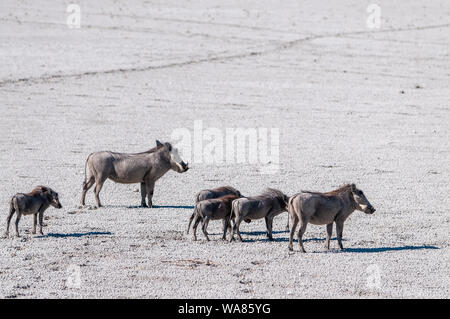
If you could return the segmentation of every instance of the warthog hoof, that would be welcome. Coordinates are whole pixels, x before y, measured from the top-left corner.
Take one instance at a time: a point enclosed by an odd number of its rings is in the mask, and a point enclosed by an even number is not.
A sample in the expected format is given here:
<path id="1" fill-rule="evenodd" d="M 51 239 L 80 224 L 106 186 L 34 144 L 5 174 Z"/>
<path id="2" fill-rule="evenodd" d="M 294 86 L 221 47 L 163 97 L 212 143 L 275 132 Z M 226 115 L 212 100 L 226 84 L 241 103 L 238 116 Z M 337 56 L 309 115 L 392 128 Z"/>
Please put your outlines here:
<path id="1" fill-rule="evenodd" d="M 288 248 L 289 251 L 293 251 L 293 246 L 291 245 L 289 245 Z"/>

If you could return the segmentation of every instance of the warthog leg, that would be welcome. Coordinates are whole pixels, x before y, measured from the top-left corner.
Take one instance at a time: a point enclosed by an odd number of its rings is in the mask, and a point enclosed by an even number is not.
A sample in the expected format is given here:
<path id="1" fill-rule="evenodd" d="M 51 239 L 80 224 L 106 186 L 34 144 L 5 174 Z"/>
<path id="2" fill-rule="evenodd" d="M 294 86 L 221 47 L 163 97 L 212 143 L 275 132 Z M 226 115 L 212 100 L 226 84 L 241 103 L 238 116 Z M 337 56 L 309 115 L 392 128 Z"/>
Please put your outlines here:
<path id="1" fill-rule="evenodd" d="M 99 194 L 106 179 L 102 177 L 101 177 L 97 180 L 96 181 L 96 185 L 94 190 L 96 202 L 97 202 L 97 205 L 99 208 L 102 207 L 99 196 Z"/>
<path id="2" fill-rule="evenodd" d="M 231 223 L 227 215 L 223 221 L 223 234 L 222 239 L 225 240 L 226 240 L 226 235 L 228 230 L 232 231 L 231 230 Z"/>
<path id="3" fill-rule="evenodd" d="M 234 236 L 236 225 L 235 223 L 232 227 L 230 236 L 229 241 L 230 242 L 232 242 L 234 240 Z"/>
<path id="4" fill-rule="evenodd" d="M 190 227 L 193 221 L 195 216 L 195 211 L 194 214 L 193 212 L 191 216 L 190 216 L 188 225 L 187 229 L 186 234 L 189 234 Z M 207 230 L 206 233 L 208 234 Z"/>
<path id="5" fill-rule="evenodd" d="M 234 236 L 233 235 L 234 231 L 234 227 L 236 223 L 234 222 L 236 221 L 235 218 L 231 217 L 230 218 L 228 221 L 228 227 L 230 235 L 230 237 L 229 241 L 231 242 L 234 238 L 233 238 Z"/>
<path id="6" fill-rule="evenodd" d="M 333 223 L 331 223 L 326 225 L 327 235 L 325 243 L 325 247 L 328 251 L 330 248 L 330 240 L 332 235 Z"/>
<path id="7" fill-rule="evenodd" d="M 148 207 L 146 203 L 146 201 L 147 191 L 145 182 L 142 182 L 141 184 L 140 182 L 141 199 L 141 207 Z"/>
<path id="8" fill-rule="evenodd" d="M 15 199 L 11 200 L 9 213 L 6 219 L 7 225 L 5 233 L 5 237 L 8 237 L 9 235 L 9 228 L 11 219 L 14 214 L 16 210 L 15 207 L 14 200 Z"/>
<path id="9" fill-rule="evenodd" d="M 297 215 L 295 213 L 292 218 L 293 219 L 292 222 L 291 228 L 290 230 L 289 243 L 288 249 L 291 251 L 293 250 L 293 241 L 294 233 L 298 224 L 299 220 Z"/>
<path id="10" fill-rule="evenodd" d="M 44 211 L 40 211 L 39 214 L 39 231 L 40 235 L 43 235 L 43 219 Z"/>
<path id="11" fill-rule="evenodd" d="M 240 243 L 241 242 L 243 241 L 240 231 L 239 227 L 240 225 L 240 221 L 237 225 L 236 231 L 237 229 L 237 235 L 239 239 Z"/>
<path id="12" fill-rule="evenodd" d="M 196 214 L 194 223 L 193 228 L 193 240 L 196 241 L 197 239 L 196 233 L 197 231 L 197 227 L 201 219 L 201 217 L 197 215 Z"/>
<path id="13" fill-rule="evenodd" d="M 237 216 L 235 219 L 235 223 L 233 227 L 232 235 L 230 239 L 230 243 L 232 241 L 234 237 L 234 233 L 237 233 L 238 239 L 238 240 L 242 242 L 243 241 L 242 237 L 240 233 L 239 227 L 242 220 L 241 220 L 240 216 Z"/>
<path id="14" fill-rule="evenodd" d="M 147 194 L 148 200 L 148 205 L 151 209 L 153 205 L 152 203 L 152 199 L 154 191 L 154 187 L 155 183 L 154 181 L 146 181 L 145 185 L 146 185 Z"/>
<path id="15" fill-rule="evenodd" d="M 37 218 L 37 214 L 39 213 L 35 213 L 34 215 L 33 213 L 33 223 L 32 234 L 36 234 Z"/>
<path id="16" fill-rule="evenodd" d="M 271 242 L 272 240 L 273 242 L 272 229 L 272 225 L 273 219 L 268 217 L 265 217 L 266 226 L 267 230 L 267 236 Z"/>
<path id="17" fill-rule="evenodd" d="M 300 248 L 300 250 L 302 253 L 306 253 L 306 252 L 303 246 L 302 238 L 306 230 L 307 224 L 308 223 L 307 221 L 302 219 L 301 221 L 300 219 L 300 227 L 298 233 L 298 240 Z"/>
<path id="18" fill-rule="evenodd" d="M 19 237 L 20 237 L 19 229 L 18 226 L 20 221 L 21 215 L 22 215 L 20 211 L 18 209 L 16 218 L 15 222 L 15 226 L 16 236 Z"/>
<path id="19" fill-rule="evenodd" d="M 87 182 L 83 182 L 82 192 L 81 199 L 81 205 L 84 206 L 85 204 L 85 199 L 87 191 L 94 185 L 95 181 L 94 177 L 92 176 Z"/>
<path id="20" fill-rule="evenodd" d="M 287 220 L 286 231 L 289 231 L 290 230 L 289 223 L 289 212 L 287 215 Z"/>
<path id="21" fill-rule="evenodd" d="M 193 212 L 190 217 L 189 220 L 188 226 L 187 229 L 186 234 L 189 234 L 190 227 L 195 216 L 195 212 Z"/>
<path id="22" fill-rule="evenodd" d="M 209 217 L 205 217 L 203 220 L 202 226 L 202 230 L 205 236 L 207 241 L 211 241 L 210 240 L 208 236 L 207 229 L 209 221 Z"/>
<path id="23" fill-rule="evenodd" d="M 336 222 L 336 228 L 338 244 L 340 249 L 342 250 L 344 249 L 342 243 L 343 226 L 343 222 L 337 221 Z"/>

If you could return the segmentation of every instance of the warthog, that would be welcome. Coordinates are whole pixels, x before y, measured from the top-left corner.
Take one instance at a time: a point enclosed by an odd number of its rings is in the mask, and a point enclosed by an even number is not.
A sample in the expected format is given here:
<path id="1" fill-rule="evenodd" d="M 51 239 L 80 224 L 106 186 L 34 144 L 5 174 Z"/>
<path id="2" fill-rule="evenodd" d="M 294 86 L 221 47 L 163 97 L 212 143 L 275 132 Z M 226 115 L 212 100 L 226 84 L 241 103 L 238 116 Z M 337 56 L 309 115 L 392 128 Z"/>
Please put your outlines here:
<path id="1" fill-rule="evenodd" d="M 195 203 L 197 203 L 203 200 L 217 198 L 227 195 L 234 195 L 238 197 L 242 197 L 241 193 L 236 189 L 230 186 L 224 186 L 214 189 L 206 189 L 199 192 L 196 196 Z M 194 211 L 190 217 L 187 230 L 187 234 L 189 234 L 189 230 L 195 214 L 195 209 Z"/>
<path id="2" fill-rule="evenodd" d="M 232 206 L 232 214 L 231 219 L 235 218 L 235 223 L 231 234 L 230 241 L 232 241 L 234 237 L 234 233 L 237 232 L 238 238 L 242 242 L 242 238 L 239 229 L 240 224 L 242 220 L 249 219 L 251 220 L 265 218 L 268 239 L 273 241 L 272 232 L 272 223 L 274 217 L 287 210 L 288 198 L 285 194 L 278 190 L 269 188 L 260 196 L 239 198 L 233 201 Z"/>
<path id="3" fill-rule="evenodd" d="M 37 217 L 39 213 L 39 231 L 42 236 L 43 234 L 42 228 L 43 226 L 43 216 L 44 212 L 50 205 L 58 209 L 62 208 L 61 204 L 59 201 L 58 194 L 50 188 L 45 186 L 36 186 L 31 192 L 26 194 L 22 193 L 18 193 L 13 196 L 10 201 L 10 209 L 6 220 L 7 224 L 6 228 L 5 237 L 9 237 L 9 228 L 11 219 L 14 213 L 17 213 L 15 224 L 15 228 L 17 237 L 20 237 L 18 226 L 21 216 L 33 214 L 34 219 L 33 224 L 32 234 L 36 234 Z"/>
<path id="4" fill-rule="evenodd" d="M 199 192 L 196 196 L 196 203 L 200 201 L 208 199 L 217 198 L 227 195 L 234 195 L 240 197 L 242 197 L 241 193 L 236 189 L 230 186 L 223 186 L 215 189 L 206 189 Z"/>
<path id="5" fill-rule="evenodd" d="M 287 208 L 292 219 L 292 227 L 290 231 L 289 246 L 289 250 L 293 250 L 293 237 L 297 225 L 300 221 L 300 228 L 298 232 L 298 239 L 301 252 L 306 252 L 303 246 L 302 237 L 306 229 L 308 223 L 319 225 L 326 225 L 327 234 L 325 246 L 328 250 L 330 246 L 330 239 L 332 234 L 333 222 L 336 222 L 336 227 L 338 244 L 341 250 L 343 249 L 342 240 L 343 226 L 345 221 L 354 210 L 360 210 L 367 214 L 373 214 L 375 209 L 366 198 L 363 192 L 356 187 L 355 184 L 347 184 L 335 190 L 325 193 L 304 191 L 291 197 Z"/>
<path id="6" fill-rule="evenodd" d="M 202 220 L 202 230 L 207 240 L 209 241 L 207 230 L 209 220 L 223 220 L 223 239 L 226 239 L 227 228 L 228 230 L 229 228 L 231 233 L 231 208 L 233 200 L 240 198 L 235 195 L 227 195 L 222 197 L 210 199 L 203 200 L 196 203 L 194 210 L 194 217 L 195 219 L 193 227 L 193 239 L 197 240 L 196 232 L 198 223 Z"/>
<path id="7" fill-rule="evenodd" d="M 86 193 L 95 183 L 96 185 L 94 190 L 97 206 L 101 207 L 99 196 L 100 191 L 104 183 L 108 178 L 117 183 L 140 183 L 141 189 L 141 207 L 152 207 L 152 200 L 155 182 L 167 172 L 171 169 L 179 173 L 187 172 L 188 168 L 188 164 L 183 161 L 178 154 L 178 150 L 169 143 L 162 143 L 157 140 L 156 143 L 157 146 L 145 152 L 137 153 L 117 153 L 108 151 L 96 152 L 89 155 L 85 165 L 85 182 L 84 180 L 81 201 L 81 205 L 85 205 L 85 199 Z M 148 196 L 148 206 L 144 200 Z M 89 171 L 86 177 L 86 167 Z"/>

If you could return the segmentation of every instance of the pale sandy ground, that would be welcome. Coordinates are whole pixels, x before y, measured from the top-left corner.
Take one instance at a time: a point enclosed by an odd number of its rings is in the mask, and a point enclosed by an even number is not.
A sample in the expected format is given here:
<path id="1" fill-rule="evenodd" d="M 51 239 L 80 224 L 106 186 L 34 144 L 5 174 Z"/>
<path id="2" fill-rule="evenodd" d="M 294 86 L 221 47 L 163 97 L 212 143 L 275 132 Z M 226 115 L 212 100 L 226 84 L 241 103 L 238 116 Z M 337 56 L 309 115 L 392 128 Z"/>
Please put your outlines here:
<path id="1" fill-rule="evenodd" d="M 59 192 L 64 209 L 48 209 L 44 237 L 30 235 L 32 217 L 25 217 L 21 223 L 23 238 L 0 239 L 0 298 L 85 298 L 89 297 L 212 298 L 318 298 L 368 297 L 395 298 L 449 298 L 450 59 L 450 5 L 448 1 L 379 1 L 383 18 L 380 31 L 366 28 L 367 1 L 314 1 L 300 2 L 222 1 L 81 1 L 81 29 L 69 29 L 65 23 L 67 2 L 2 0 L 0 6 L 0 164 L 1 234 L 4 230 L 9 197 L 14 193 L 29 191 L 36 184 L 48 184 Z M 280 127 L 280 170 L 277 174 L 262 175 L 258 168 L 245 165 L 208 165 L 194 162 L 186 174 L 171 172 L 156 184 L 154 203 L 162 207 L 151 209 L 135 208 L 141 198 L 134 185 L 118 185 L 108 181 L 101 195 L 106 207 L 98 210 L 78 209 L 85 157 L 95 150 L 140 151 L 153 147 L 155 138 L 167 141 L 175 128 L 193 129 L 194 120 L 203 120 L 204 127 Z M 220 241 L 220 222 L 210 222 L 211 242 L 206 242 L 201 233 L 196 243 L 183 233 L 197 190 L 230 183 L 246 194 L 256 194 L 267 186 L 278 187 L 290 196 L 302 189 L 327 191 L 347 182 L 356 182 L 378 210 L 372 217 L 356 211 L 344 227 L 345 252 L 336 251 L 337 243 L 333 239 L 331 253 L 323 250 L 325 227 L 308 225 L 305 246 L 309 254 L 288 254 L 285 215 L 275 218 L 275 242 L 266 241 L 263 221 L 242 225 L 245 243 L 229 243 Z M 67 278 L 79 266 L 81 286 L 66 288 Z M 379 271 L 379 287 L 371 277 Z M 88 204 L 95 204 L 89 192 Z"/>

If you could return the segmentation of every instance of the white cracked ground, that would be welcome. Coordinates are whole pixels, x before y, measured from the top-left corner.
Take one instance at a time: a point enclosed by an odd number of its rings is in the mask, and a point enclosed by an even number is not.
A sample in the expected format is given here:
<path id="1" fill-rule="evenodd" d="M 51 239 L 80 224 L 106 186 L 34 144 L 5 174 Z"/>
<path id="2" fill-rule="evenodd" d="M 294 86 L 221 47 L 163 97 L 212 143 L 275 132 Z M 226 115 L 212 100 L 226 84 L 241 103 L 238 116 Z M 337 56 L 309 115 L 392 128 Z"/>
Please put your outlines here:
<path id="1" fill-rule="evenodd" d="M 9 199 L 15 192 L 28 192 L 37 184 L 49 185 L 59 192 L 64 209 L 47 209 L 45 237 L 30 235 L 32 217 L 21 219 L 22 238 L 0 239 L 0 298 L 87 298 L 91 297 L 176 298 L 303 298 L 367 298 L 449 298 L 450 56 L 450 4 L 446 0 L 394 2 L 381 0 L 381 29 L 367 29 L 367 1 L 283 1 L 282 6 L 275 1 L 151 1 L 80 1 L 81 29 L 67 28 L 67 1 L 27 1 L 3 0 L 0 5 L 0 165 L 0 230 L 3 234 Z M 229 128 L 280 128 L 280 170 L 273 174 L 263 174 L 253 165 L 193 163 L 186 174 L 169 173 L 156 183 L 153 209 L 139 209 L 140 196 L 133 185 L 119 185 L 107 180 L 101 194 L 105 208 L 94 210 L 78 209 L 85 158 L 95 150 L 134 152 L 153 148 L 156 138 L 167 142 L 176 128 L 193 129 L 195 120 L 202 120 L 204 127 Z M 276 187 L 291 195 L 303 189 L 327 191 L 352 181 L 362 188 L 378 212 L 370 216 L 356 211 L 344 226 L 344 253 L 337 250 L 336 240 L 332 240 L 332 252 L 324 252 L 325 227 L 309 225 L 304 238 L 307 254 L 287 253 L 286 213 L 274 219 L 275 242 L 267 242 L 263 220 L 242 225 L 244 243 L 220 241 L 221 222 L 210 222 L 211 243 L 205 241 L 201 232 L 197 243 L 184 233 L 196 191 L 229 183 L 248 195 L 258 193 L 266 187 Z M 74 270 L 79 269 L 79 285 L 70 286 Z M 95 202 L 91 191 L 86 199 L 91 206 Z"/>

